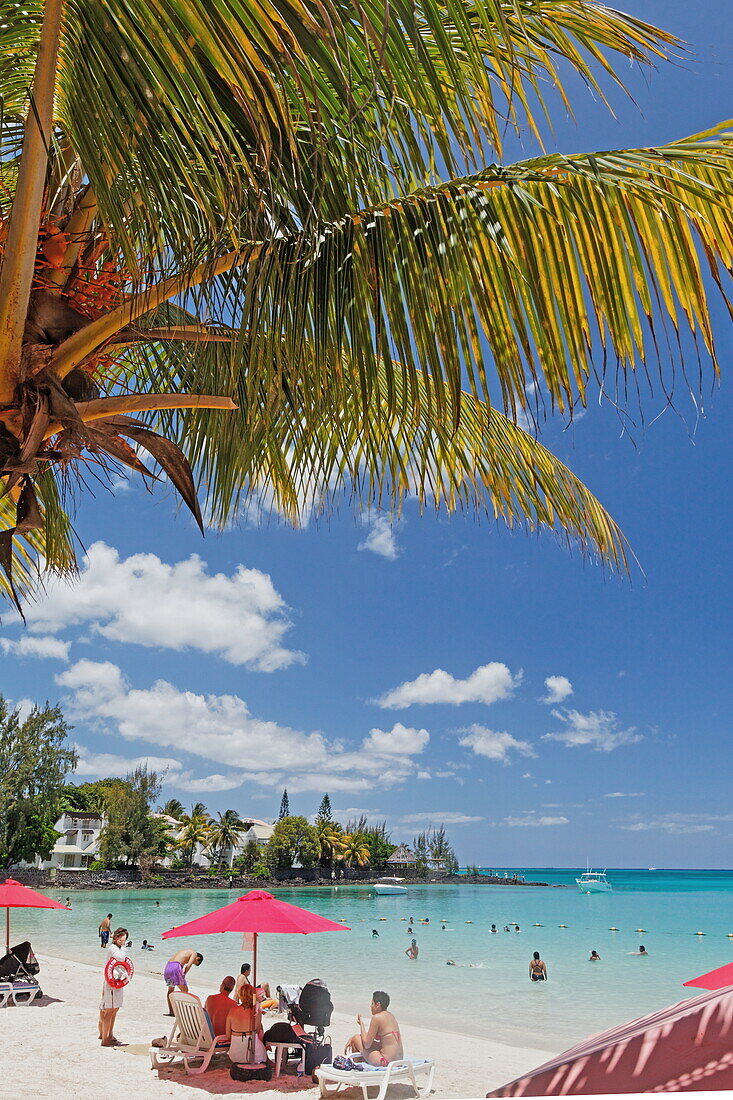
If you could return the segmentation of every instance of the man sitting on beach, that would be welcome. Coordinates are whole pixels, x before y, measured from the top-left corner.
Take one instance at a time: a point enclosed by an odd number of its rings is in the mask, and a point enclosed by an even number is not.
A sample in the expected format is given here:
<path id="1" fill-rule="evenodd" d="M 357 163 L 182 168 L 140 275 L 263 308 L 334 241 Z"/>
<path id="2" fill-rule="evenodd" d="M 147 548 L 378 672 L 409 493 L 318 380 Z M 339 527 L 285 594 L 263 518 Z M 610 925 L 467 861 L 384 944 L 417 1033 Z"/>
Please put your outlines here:
<path id="1" fill-rule="evenodd" d="M 234 998 L 237 1003 L 242 1003 L 241 993 L 245 985 L 251 986 L 251 964 L 245 963 L 241 967 L 239 976 L 236 981 Z M 269 982 L 265 982 L 257 984 L 256 994 L 258 1002 L 270 1001 L 272 1000 Z"/>
<path id="2" fill-rule="evenodd" d="M 214 1036 L 225 1035 L 227 1030 L 227 1022 L 230 1011 L 235 1007 L 235 1002 L 230 995 L 235 987 L 235 977 L 228 975 L 222 980 L 219 992 L 207 997 L 204 1007 L 209 1016 Z"/>
<path id="3" fill-rule="evenodd" d="M 366 1029 L 360 1014 L 357 1018 L 360 1030 L 346 1044 L 345 1053 L 361 1053 L 365 1061 L 373 1065 L 384 1066 L 403 1057 L 403 1047 L 399 1027 L 394 1016 L 388 1009 L 390 1002 L 389 994 L 382 991 L 375 991 L 372 998 L 371 1009 L 372 1017 L 369 1025 Z"/>
<path id="4" fill-rule="evenodd" d="M 188 989 L 186 978 L 187 973 L 193 965 L 199 965 L 203 960 L 203 954 L 192 949 L 182 949 L 174 954 L 165 966 L 164 979 L 168 987 L 167 994 L 168 1011 L 167 1015 L 173 1016 L 172 1007 L 170 996 L 174 989 L 187 993 Z"/>

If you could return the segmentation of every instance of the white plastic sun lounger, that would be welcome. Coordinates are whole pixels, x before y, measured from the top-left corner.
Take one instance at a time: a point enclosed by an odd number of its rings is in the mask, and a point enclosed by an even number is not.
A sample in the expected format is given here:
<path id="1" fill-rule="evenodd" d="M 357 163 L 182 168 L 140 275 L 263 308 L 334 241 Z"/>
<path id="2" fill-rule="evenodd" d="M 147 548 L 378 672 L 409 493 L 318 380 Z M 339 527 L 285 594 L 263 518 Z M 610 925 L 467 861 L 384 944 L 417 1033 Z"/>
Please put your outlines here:
<path id="1" fill-rule="evenodd" d="M 182 1060 L 188 1075 L 202 1074 L 208 1067 L 214 1054 L 219 1052 L 226 1053 L 229 1048 L 229 1040 L 224 1036 L 213 1036 L 210 1022 L 198 997 L 188 993 L 177 991 L 171 994 L 171 1004 L 175 1019 L 171 1032 L 164 1047 L 151 1046 L 149 1051 L 153 1069 L 169 1068 L 178 1060 Z"/>
<path id="2" fill-rule="evenodd" d="M 9 1003 L 13 992 L 13 988 L 11 982 L 0 982 L 0 1007 L 6 1007 Z"/>
<path id="3" fill-rule="evenodd" d="M 366 1062 L 364 1070 L 336 1070 L 332 1065 L 324 1064 L 317 1068 L 315 1072 L 319 1082 L 321 1097 L 333 1096 L 340 1088 L 361 1087 L 364 1100 L 384 1100 L 390 1084 L 406 1081 L 412 1085 L 416 1097 L 427 1098 L 432 1089 L 436 1064 L 431 1060 L 405 1057 L 389 1063 L 386 1067 L 371 1066 Z M 417 1082 L 417 1075 L 427 1075 L 427 1081 L 420 1087 Z M 370 1098 L 368 1088 L 378 1089 L 376 1097 Z"/>

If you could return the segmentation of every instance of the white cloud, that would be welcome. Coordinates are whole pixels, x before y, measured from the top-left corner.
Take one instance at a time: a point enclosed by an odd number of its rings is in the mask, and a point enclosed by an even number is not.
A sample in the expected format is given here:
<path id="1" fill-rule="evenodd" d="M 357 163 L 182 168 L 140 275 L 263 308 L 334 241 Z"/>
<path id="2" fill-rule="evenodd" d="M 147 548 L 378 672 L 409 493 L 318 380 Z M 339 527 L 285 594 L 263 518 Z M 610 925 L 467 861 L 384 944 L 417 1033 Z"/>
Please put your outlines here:
<path id="1" fill-rule="evenodd" d="M 397 819 L 400 824 L 407 825 L 439 825 L 453 826 L 476 823 L 485 820 L 483 816 L 468 815 L 462 812 L 452 811 L 425 811 L 401 816 Z"/>
<path id="2" fill-rule="evenodd" d="M 506 731 L 495 731 L 478 724 L 473 724 L 464 731 L 465 736 L 461 737 L 459 742 L 461 746 L 471 748 L 475 754 L 499 762 L 508 763 L 510 752 L 516 752 L 525 757 L 532 757 L 537 756 L 530 743 L 515 738 Z"/>
<path id="3" fill-rule="evenodd" d="M 645 820 L 637 818 L 619 826 L 623 830 L 632 832 L 653 831 L 661 831 L 673 835 L 682 835 L 715 832 L 718 824 L 729 823 L 733 821 L 733 814 L 681 813 L 669 813 Z"/>
<path id="4" fill-rule="evenodd" d="M 550 676 L 545 679 L 544 683 L 547 690 L 547 694 L 541 701 L 549 705 L 559 703 L 565 700 L 569 695 L 573 694 L 573 688 L 571 683 L 567 677 L 563 676 Z"/>
<path id="5" fill-rule="evenodd" d="M 431 772 L 427 770 L 418 770 L 417 775 L 417 779 L 422 780 L 427 780 L 432 778 Z"/>
<path id="6" fill-rule="evenodd" d="M 44 595 L 24 610 L 31 631 L 56 633 L 72 625 L 89 624 L 94 632 L 114 641 L 178 650 L 193 649 L 221 657 L 230 663 L 270 672 L 303 660 L 303 654 L 283 647 L 283 636 L 291 628 L 284 602 L 267 574 L 239 565 L 231 576 L 223 574 L 208 575 L 206 564 L 196 555 L 171 565 L 152 554 L 138 554 L 122 560 L 116 550 L 99 541 L 91 546 L 85 558 L 77 584 L 56 577 L 48 578 Z"/>
<path id="7" fill-rule="evenodd" d="M 180 690 L 162 679 L 145 689 L 132 688 L 116 664 L 82 659 L 55 678 L 57 683 L 71 692 L 64 702 L 70 716 L 106 731 L 112 726 L 123 738 L 184 752 L 227 766 L 230 773 L 203 778 L 197 771 L 182 772 L 176 782 L 187 790 L 231 789 L 245 781 L 267 787 L 286 785 L 291 792 L 307 790 L 360 791 L 399 784 L 416 771 L 412 756 L 422 751 L 429 738 L 427 731 L 409 730 L 398 723 L 391 735 L 374 729 L 359 748 L 349 749 L 342 741 L 330 739 L 320 732 L 307 733 L 252 716 L 244 700 L 235 695 L 203 695 Z"/>
<path id="8" fill-rule="evenodd" d="M 616 791 L 614 792 L 607 793 L 602 797 L 609 798 L 630 798 L 643 797 L 645 792 L 624 792 Z"/>
<path id="9" fill-rule="evenodd" d="M 395 526 L 387 515 L 363 516 L 363 523 L 369 527 L 369 531 L 365 538 L 358 546 L 358 550 L 367 550 L 391 560 L 395 560 L 399 556 L 400 548 L 397 543 Z"/>
<path id="10" fill-rule="evenodd" d="M 524 779 L 531 779 L 533 778 L 533 774 L 529 772 L 523 773 L 523 774 L 521 778 Z"/>
<path id="11" fill-rule="evenodd" d="M 398 721 L 389 732 L 374 727 L 362 743 L 362 749 L 367 752 L 389 755 L 412 755 L 421 753 L 429 742 L 430 736 L 427 730 L 406 727 Z"/>
<path id="12" fill-rule="evenodd" d="M 463 681 L 440 669 L 422 674 L 412 681 L 404 682 L 374 701 L 382 708 L 400 709 L 416 704 L 434 704 L 439 703 L 457 705 L 464 703 L 478 702 L 488 704 L 510 697 L 521 681 L 522 673 L 513 675 L 504 663 L 492 662 L 478 668 Z"/>
<path id="13" fill-rule="evenodd" d="M 545 734 L 542 739 L 557 741 L 569 747 L 589 746 L 598 751 L 610 752 L 622 746 L 636 743 L 642 740 L 642 736 L 636 732 L 634 727 L 622 728 L 615 713 L 608 711 L 592 711 L 586 714 L 573 709 L 552 710 L 553 716 L 563 723 L 564 728 L 559 731 Z"/>
<path id="14" fill-rule="evenodd" d="M 74 747 L 79 755 L 79 761 L 75 771 L 75 776 L 86 776 L 96 778 L 124 775 L 133 771 L 138 767 L 146 767 L 159 773 L 168 773 L 169 778 L 172 773 L 180 773 L 182 769 L 179 761 L 174 758 L 150 756 L 125 757 L 110 753 L 97 753 L 91 752 L 77 742 Z"/>
<path id="15" fill-rule="evenodd" d="M 68 662 L 70 643 L 54 637 L 46 635 L 36 636 L 24 634 L 19 639 L 15 640 L 0 638 L 0 647 L 5 654 L 13 654 L 19 657 L 48 658 Z"/>
<path id="16" fill-rule="evenodd" d="M 551 827 L 565 825 L 569 823 L 569 819 L 564 816 L 536 816 L 532 813 L 528 813 L 523 816 L 509 816 L 504 819 L 502 824 L 511 827 Z"/>

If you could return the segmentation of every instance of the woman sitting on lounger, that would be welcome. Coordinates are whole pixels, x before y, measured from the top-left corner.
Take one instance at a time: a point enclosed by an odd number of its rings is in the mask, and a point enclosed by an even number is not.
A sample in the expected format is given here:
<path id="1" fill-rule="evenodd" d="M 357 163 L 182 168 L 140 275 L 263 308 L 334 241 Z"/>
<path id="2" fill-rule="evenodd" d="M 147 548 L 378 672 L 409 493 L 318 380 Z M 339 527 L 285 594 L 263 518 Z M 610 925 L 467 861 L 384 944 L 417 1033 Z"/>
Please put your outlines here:
<path id="1" fill-rule="evenodd" d="M 393 1014 L 387 1010 L 391 999 L 384 991 L 375 991 L 372 998 L 371 1009 L 372 1017 L 368 1028 L 365 1027 L 360 1014 L 357 1018 L 360 1030 L 346 1044 L 345 1053 L 360 1053 L 371 1065 L 386 1066 L 391 1062 L 403 1058 L 403 1049 L 399 1027 Z"/>

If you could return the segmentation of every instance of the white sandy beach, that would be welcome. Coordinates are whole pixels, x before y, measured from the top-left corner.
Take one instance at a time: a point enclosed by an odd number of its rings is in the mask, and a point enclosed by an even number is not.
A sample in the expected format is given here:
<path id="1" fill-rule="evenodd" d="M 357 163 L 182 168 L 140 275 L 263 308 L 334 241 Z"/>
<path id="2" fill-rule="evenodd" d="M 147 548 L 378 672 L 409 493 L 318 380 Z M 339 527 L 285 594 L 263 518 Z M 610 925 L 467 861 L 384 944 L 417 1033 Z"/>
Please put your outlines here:
<path id="1" fill-rule="evenodd" d="M 98 1100 L 110 1096 L 141 1098 L 189 1098 L 255 1092 L 265 1100 L 296 1091 L 315 1098 L 319 1092 L 309 1079 L 288 1075 L 266 1083 L 237 1083 L 230 1079 L 228 1058 L 220 1056 L 205 1074 L 188 1078 L 182 1068 L 158 1073 L 150 1068 L 149 1040 L 167 1033 L 171 1022 L 163 1016 L 165 988 L 162 979 L 138 971 L 126 992 L 115 1030 L 119 1039 L 130 1045 L 115 1049 L 102 1049 L 97 1038 L 98 1007 L 102 982 L 101 967 L 44 955 L 39 956 L 44 1000 L 33 1006 L 7 1008 L 0 1011 L 0 1098 L 43 1097 L 47 1100 Z M 407 1025 L 402 1027 L 406 1053 L 436 1059 L 435 1098 L 475 1098 L 548 1059 L 547 1051 L 515 1048 L 490 1041 Z M 356 1026 L 353 1018 L 335 1012 L 329 1030 L 337 1053 Z M 410 1090 L 398 1084 L 389 1093 L 397 1100 L 409 1096 Z M 191 981 L 191 991 L 203 997 L 213 991 Z M 344 1097 L 361 1097 L 361 1090 L 349 1090 Z"/>

